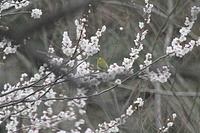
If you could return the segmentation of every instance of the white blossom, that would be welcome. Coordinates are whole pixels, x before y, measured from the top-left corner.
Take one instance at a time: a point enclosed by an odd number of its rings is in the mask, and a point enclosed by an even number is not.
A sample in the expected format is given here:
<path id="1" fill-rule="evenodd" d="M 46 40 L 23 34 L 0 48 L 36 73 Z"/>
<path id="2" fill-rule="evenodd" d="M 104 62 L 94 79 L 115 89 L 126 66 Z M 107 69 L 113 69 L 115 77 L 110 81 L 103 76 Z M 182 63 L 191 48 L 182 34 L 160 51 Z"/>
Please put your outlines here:
<path id="1" fill-rule="evenodd" d="M 133 110 L 133 106 L 131 104 L 128 109 L 126 111 L 126 115 L 131 116 L 134 111 Z"/>
<path id="2" fill-rule="evenodd" d="M 53 54 L 55 51 L 53 47 L 51 46 L 50 48 L 49 46 L 48 53 Z"/>
<path id="3" fill-rule="evenodd" d="M 174 119 L 177 117 L 176 113 L 173 113 L 172 116 L 173 120 Z"/>
<path id="4" fill-rule="evenodd" d="M 6 55 L 11 54 L 16 52 L 16 47 L 13 48 L 9 46 L 5 48 L 4 51 L 4 52 Z"/>
<path id="5" fill-rule="evenodd" d="M 41 9 L 39 9 L 35 8 L 37 9 L 32 9 L 31 17 L 34 17 L 32 18 L 37 19 L 41 17 L 42 13 Z"/>
<path id="6" fill-rule="evenodd" d="M 183 27 L 178 31 L 182 34 L 180 35 L 186 36 L 190 31 L 191 30 L 185 27 Z"/>
<path id="7" fill-rule="evenodd" d="M 191 13 L 192 19 L 193 21 L 197 19 L 197 16 L 200 11 L 200 7 L 193 6 L 191 9 Z"/>
<path id="8" fill-rule="evenodd" d="M 116 79 L 115 82 L 117 84 L 121 84 L 121 80 L 120 79 Z"/>
<path id="9" fill-rule="evenodd" d="M 120 29 L 122 32 L 123 28 L 124 27 L 119 27 L 119 31 Z"/>
<path id="10" fill-rule="evenodd" d="M 144 22 L 139 22 L 139 28 L 142 29 L 144 28 Z"/>
<path id="11" fill-rule="evenodd" d="M 173 126 L 173 122 L 168 122 L 167 125 L 167 127 L 172 127 Z"/>
<path id="12" fill-rule="evenodd" d="M 50 61 L 51 64 L 59 66 L 63 63 L 63 58 L 52 58 Z"/>
<path id="13" fill-rule="evenodd" d="M 137 100 L 133 102 L 135 103 L 133 104 L 138 104 L 136 103 L 140 104 L 138 106 L 140 107 L 144 105 L 144 102 L 142 98 L 137 98 Z"/>

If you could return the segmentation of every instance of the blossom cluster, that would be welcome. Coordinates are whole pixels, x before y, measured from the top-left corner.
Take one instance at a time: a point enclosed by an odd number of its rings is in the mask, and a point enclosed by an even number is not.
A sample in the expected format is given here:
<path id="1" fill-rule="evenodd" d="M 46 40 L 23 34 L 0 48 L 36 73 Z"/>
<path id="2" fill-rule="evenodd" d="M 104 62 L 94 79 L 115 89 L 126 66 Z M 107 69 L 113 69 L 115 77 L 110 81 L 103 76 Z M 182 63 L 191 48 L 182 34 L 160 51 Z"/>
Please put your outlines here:
<path id="1" fill-rule="evenodd" d="M 150 19 L 153 6 L 153 4 L 151 4 L 150 5 L 149 0 L 145 0 L 146 5 L 145 6 L 143 9 L 143 12 L 147 15 L 147 19 L 146 17 L 145 21 L 147 24 L 150 23 Z M 141 25 L 140 28 L 142 29 Z"/>
<path id="2" fill-rule="evenodd" d="M 149 1 L 147 0 L 145 0 L 145 4 L 146 4 L 144 8 L 143 9 L 144 13 L 147 15 L 144 19 L 144 22 L 139 22 L 139 27 L 141 31 L 141 33 L 137 33 L 136 38 L 134 41 L 135 45 L 135 47 L 130 49 L 132 50 L 131 51 L 129 55 L 130 55 L 130 58 L 124 58 L 123 62 L 122 63 L 123 68 L 124 66 L 125 71 L 130 73 L 130 71 L 133 71 L 132 66 L 136 59 L 138 59 L 140 51 L 144 50 L 143 49 L 143 44 L 142 42 L 145 38 L 148 32 L 148 29 L 145 29 L 145 25 L 149 24 L 150 22 L 151 13 L 153 6 L 153 4 L 149 4 Z"/>
<path id="3" fill-rule="evenodd" d="M 200 42 L 200 38 L 199 37 L 197 41 L 193 40 L 191 40 L 187 43 L 185 43 L 187 39 L 186 37 L 190 32 L 195 20 L 196 20 L 197 16 L 197 15 L 200 11 L 200 8 L 195 6 L 193 8 L 192 6 L 191 13 L 192 19 L 190 20 L 187 16 L 185 22 L 186 23 L 184 23 L 186 27 L 182 27 L 179 31 L 181 35 L 180 36 L 179 38 L 177 37 L 172 40 L 171 46 L 168 46 L 165 52 L 171 56 L 182 57 L 189 52 L 193 50 L 194 46 L 199 46 Z M 146 53 L 146 58 L 143 65 L 142 63 L 140 66 L 140 70 L 143 72 L 139 73 L 143 75 L 140 75 L 140 77 L 147 78 L 152 82 L 158 81 L 162 83 L 167 82 L 167 80 L 171 75 L 171 73 L 169 71 L 169 70 L 168 66 L 163 66 L 162 69 L 157 69 L 157 72 L 151 71 L 150 72 L 149 67 L 152 63 L 152 59 L 151 61 L 152 56 L 150 53 Z M 143 24 L 140 23 L 140 27 L 143 27 Z"/>
<path id="4" fill-rule="evenodd" d="M 4 53 L 3 58 L 3 59 L 7 59 L 6 58 L 7 55 L 16 53 L 18 45 L 14 45 L 12 44 L 12 40 L 8 39 L 4 37 L 3 38 L 0 43 L 0 49 L 3 49 L 3 55 Z"/>
<path id="5" fill-rule="evenodd" d="M 12 7 L 15 7 L 15 9 L 19 9 L 27 6 L 31 3 L 27 0 L 21 0 L 20 2 L 17 0 L 7 0 L 0 3 L 0 13 L 4 10 L 8 9 Z"/>
<path id="6" fill-rule="evenodd" d="M 19 9 L 23 8 L 29 5 L 31 3 L 27 0 L 19 0 L 21 1 L 15 0 L 5 0 L 0 2 L 0 19 L 2 15 L 3 16 L 4 16 L 17 13 L 18 12 L 11 13 L 9 12 L 8 14 L 4 13 L 1 12 L 8 9 L 9 9 L 13 7 L 18 10 Z M 6 55 L 11 54 L 12 54 L 16 53 L 18 45 L 14 45 L 10 39 L 3 37 L 0 43 L 0 49 L 4 49 L 2 53 L 3 53 L 3 60 L 6 59 Z M 42 11 L 39 9 L 33 9 L 31 13 L 31 18 L 32 16 L 35 19 L 40 17 L 42 15 Z M 4 30 L 8 30 L 9 28 L 9 27 L 2 25 L 0 25 L 0 27 L 4 29 Z M 25 11 L 25 12 L 22 13 L 30 13 L 28 10 L 28 12 Z M 20 13 L 19 10 L 18 13 Z"/>
<path id="7" fill-rule="evenodd" d="M 54 79 L 54 75 L 44 71 L 44 67 L 41 67 L 38 74 L 37 72 L 29 81 L 24 80 L 29 76 L 25 73 L 21 75 L 20 82 L 13 86 L 8 83 L 4 84 L 4 89 L 5 90 L 1 91 L 0 98 L 0 103 L 1 107 L 0 114 L 0 123 L 2 123 L 5 119 L 9 118 L 10 120 L 6 125 L 8 133 L 9 132 L 14 132 L 17 130 L 15 130 L 18 124 L 19 123 L 15 122 L 17 117 L 20 115 L 24 116 L 28 116 L 32 121 L 33 123 L 37 116 L 37 110 L 42 101 L 38 100 L 45 95 L 48 98 L 53 98 L 55 97 L 55 93 L 51 88 L 50 84 L 46 84 L 56 81 L 52 79 Z M 37 90 L 34 89 L 34 85 L 35 85 L 41 81 L 44 85 L 42 88 L 38 88 Z M 52 102 L 47 101 L 45 104 L 46 106 L 50 106 L 52 105 L 54 101 Z M 42 77 L 45 76 L 45 78 Z"/>
<path id="8" fill-rule="evenodd" d="M 79 41 L 78 44 L 78 48 L 75 44 L 75 46 L 72 45 L 72 41 L 71 41 L 67 31 L 66 31 L 63 33 L 62 48 L 63 53 L 67 56 L 71 57 L 75 54 L 80 54 L 78 53 L 82 52 L 82 56 L 91 56 L 95 54 L 99 51 L 100 51 L 100 47 L 99 43 L 98 45 L 99 39 L 102 35 L 103 31 L 104 33 L 106 29 L 106 27 L 104 26 L 96 32 L 96 36 L 91 36 L 90 39 L 86 39 L 86 31 L 85 27 L 86 19 L 84 18 L 79 20 L 81 21 L 75 20 L 75 25 L 77 26 L 76 33 L 77 38 L 75 38 Z"/>
<path id="9" fill-rule="evenodd" d="M 59 57 L 54 57 L 56 58 L 52 58 L 50 61 L 50 64 L 54 65 L 59 66 L 62 64 L 64 59 Z"/>
<path id="10" fill-rule="evenodd" d="M 142 98 L 137 98 L 137 100 L 133 102 L 133 104 L 129 106 L 129 108 L 127 109 L 125 114 L 123 114 L 119 117 L 114 120 L 112 120 L 109 122 L 108 123 L 106 122 L 103 123 L 98 125 L 99 128 L 95 130 L 96 133 L 112 133 L 112 132 L 114 133 L 119 132 L 119 126 L 123 126 L 121 125 L 125 124 L 127 118 L 129 118 L 133 113 L 139 109 L 140 106 L 141 108 L 144 104 L 144 102 Z M 90 129 L 89 127 L 85 132 L 86 133 L 93 133 L 95 132 Z"/>
<path id="11" fill-rule="evenodd" d="M 34 94 L 29 97 L 26 98 L 32 100 L 37 100 L 38 96 L 44 93 L 42 89 L 37 91 L 38 92 L 32 93 L 34 92 L 33 88 L 34 84 L 35 84 L 41 80 L 45 81 L 41 83 L 44 85 L 50 85 L 48 84 L 55 81 L 55 75 L 49 71 L 46 71 L 44 66 L 41 66 L 38 73 L 34 74 L 34 76 L 30 78 L 31 79 L 27 81 L 24 79 L 28 77 L 28 74 L 24 73 L 21 76 L 20 81 L 22 82 L 19 82 L 15 85 L 13 86 L 8 83 L 4 84 L 4 88 L 2 92 L 1 90 L 1 95 L 0 103 L 7 103 L 15 101 L 13 100 L 18 100 L 24 98 L 28 95 L 32 94 Z M 47 86 L 46 89 L 50 87 L 48 86 Z"/>
<path id="12" fill-rule="evenodd" d="M 171 75 L 170 71 L 169 70 L 168 66 L 162 66 L 162 69 L 157 68 L 157 72 L 152 71 L 151 72 L 149 68 L 152 63 L 152 54 L 148 53 L 146 55 L 146 60 L 145 58 L 144 64 L 140 64 L 140 69 L 141 71 L 139 76 L 142 78 L 148 79 L 152 82 L 160 81 L 158 82 L 163 83 L 167 82 L 167 80 Z"/>
<path id="13" fill-rule="evenodd" d="M 187 36 L 190 32 L 192 27 L 193 27 L 194 22 L 197 18 L 198 13 L 200 12 L 200 8 L 195 6 L 191 8 L 191 19 L 187 17 L 186 16 L 185 24 L 184 22 L 185 26 L 186 27 L 182 27 L 179 31 L 180 33 L 180 37 L 178 37 L 174 38 L 171 44 L 171 46 L 168 46 L 166 50 L 166 53 L 170 55 L 171 56 L 182 57 L 189 52 L 192 51 L 195 45 L 198 46 L 199 46 L 199 41 L 200 43 L 199 37 L 197 41 L 193 40 L 187 41 Z"/>
<path id="14" fill-rule="evenodd" d="M 168 80 L 171 75 L 171 72 L 170 74 L 168 66 L 162 66 L 162 70 L 161 71 L 158 67 L 157 72 L 151 71 L 148 73 L 148 76 L 151 82 L 160 81 L 158 82 L 163 83 L 167 82 L 167 78 Z"/>
<path id="15" fill-rule="evenodd" d="M 0 106 L 2 107 L 0 111 L 0 125 L 4 120 L 9 118 L 9 120 L 6 124 L 6 130 L 9 132 L 15 132 L 18 130 L 17 127 L 19 123 L 18 116 L 24 117 L 28 118 L 29 122 L 22 125 L 22 129 L 30 133 L 35 132 L 33 133 L 38 133 L 40 129 L 44 129 L 52 127 L 56 127 L 60 123 L 64 121 L 71 121 L 76 120 L 75 125 L 75 129 L 71 129 L 73 133 L 73 130 L 81 130 L 80 124 L 84 124 L 84 120 L 77 120 L 76 114 L 77 114 L 76 109 L 81 116 L 87 112 L 83 108 L 85 107 L 87 98 L 73 99 L 68 101 L 67 104 L 68 109 L 65 111 L 61 111 L 55 115 L 52 105 L 57 101 L 53 99 L 56 98 L 57 93 L 53 89 L 54 84 L 56 84 L 56 79 L 55 75 L 51 72 L 46 70 L 46 64 L 40 68 L 39 73 L 37 73 L 27 81 L 26 80 L 29 74 L 23 73 L 21 76 L 20 81 L 16 86 L 12 86 L 8 83 L 4 85 L 4 91 L 1 92 L 0 97 Z M 78 88 L 76 97 L 80 97 L 85 96 L 87 91 L 83 88 Z M 42 115 L 37 114 L 38 109 L 43 102 L 46 107 L 46 111 L 44 108 Z M 63 98 L 67 98 L 67 96 L 62 94 L 61 97 Z M 42 101 L 41 98 L 50 99 L 48 100 Z M 61 82 L 63 80 L 58 80 L 57 82 Z"/>
<path id="16" fill-rule="evenodd" d="M 41 129 L 44 129 L 52 127 L 54 127 L 61 122 L 68 120 L 69 121 L 75 120 L 76 118 L 75 112 L 73 108 L 69 107 L 70 108 L 66 111 L 62 111 L 55 115 L 54 113 L 53 115 L 53 111 L 52 108 L 47 108 L 47 111 L 43 111 L 42 114 L 43 115 L 39 118 L 35 116 L 37 115 L 30 116 L 32 117 L 28 117 L 32 120 L 30 120 L 31 124 L 24 124 L 22 128 L 24 128 L 22 129 L 28 133 L 39 133 L 40 128 Z M 34 116 L 36 117 L 34 118 L 33 116 Z"/>
<path id="17" fill-rule="evenodd" d="M 167 119 L 167 121 L 166 125 L 161 128 L 159 128 L 159 133 L 164 133 L 168 131 L 170 127 L 172 127 L 174 124 L 175 118 L 177 117 L 176 113 L 173 113 L 171 118 L 169 119 Z"/>
<path id="18" fill-rule="evenodd" d="M 93 55 L 100 51 L 99 39 L 102 35 L 103 31 L 104 33 L 106 29 L 106 26 L 102 26 L 102 28 L 97 30 L 96 34 L 88 39 L 86 37 L 86 32 L 85 23 L 88 21 L 84 18 L 82 19 L 79 20 L 81 21 L 75 20 L 76 30 L 76 38 L 78 42 L 78 45 L 73 45 L 72 41 L 71 40 L 67 31 L 64 31 L 63 35 L 62 44 L 62 51 L 66 56 L 70 58 L 66 63 L 67 67 L 73 68 L 76 64 L 76 69 L 75 73 L 71 73 L 69 76 L 77 80 L 77 83 L 83 83 L 87 84 L 88 83 L 91 85 L 98 85 L 99 83 L 99 81 L 94 77 L 90 75 L 95 71 L 90 68 L 91 64 L 85 60 L 90 56 L 94 56 Z M 52 60 L 50 61 L 57 62 L 58 58 L 52 58 Z"/>
<path id="19" fill-rule="evenodd" d="M 3 11 L 13 7 L 15 7 L 15 9 L 20 9 L 25 7 L 29 5 L 31 3 L 27 0 L 20 0 L 22 1 L 14 0 L 7 0 L 0 3 L 0 16 L 4 16 L 7 14 L 5 13 L 6 14 L 1 14 L 2 12 Z M 36 9 L 32 9 L 31 14 L 31 18 L 32 17 L 35 19 L 37 19 L 41 17 L 42 13 L 41 9 L 34 8 Z M 25 13 L 29 13 L 31 12 L 22 12 Z M 13 14 L 15 14 L 14 12 Z"/>

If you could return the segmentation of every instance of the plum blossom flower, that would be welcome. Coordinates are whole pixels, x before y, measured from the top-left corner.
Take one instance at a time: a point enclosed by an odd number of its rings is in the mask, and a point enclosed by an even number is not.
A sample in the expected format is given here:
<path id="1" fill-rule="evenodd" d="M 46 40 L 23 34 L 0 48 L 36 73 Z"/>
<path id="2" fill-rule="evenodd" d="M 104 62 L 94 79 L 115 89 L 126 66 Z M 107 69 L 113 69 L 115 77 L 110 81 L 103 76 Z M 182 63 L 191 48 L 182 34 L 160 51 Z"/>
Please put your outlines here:
<path id="1" fill-rule="evenodd" d="M 140 107 L 144 105 L 144 102 L 142 98 L 137 98 L 137 100 L 133 102 L 135 103 L 133 104 L 138 104 L 136 103 L 140 104 L 138 106 Z"/>
<path id="2" fill-rule="evenodd" d="M 42 14 L 42 10 L 40 9 L 35 8 L 37 9 L 32 9 L 31 16 L 32 17 L 35 19 L 36 19 L 40 18 Z"/>
<path id="3" fill-rule="evenodd" d="M 117 84 L 121 84 L 121 80 L 120 79 L 116 79 L 115 82 Z"/>
<path id="4" fill-rule="evenodd" d="M 185 27 L 183 27 L 178 31 L 184 36 L 186 36 L 190 31 L 191 30 Z"/>
<path id="5" fill-rule="evenodd" d="M 139 28 L 142 29 L 143 29 L 144 25 L 144 22 L 139 22 Z"/>
<path id="6" fill-rule="evenodd" d="M 166 52 L 168 54 L 170 54 L 170 57 L 171 56 L 182 57 L 193 49 L 194 46 L 199 46 L 199 41 L 190 40 L 189 43 L 184 44 L 184 43 L 187 39 L 186 37 L 191 31 L 192 25 L 193 27 L 194 22 L 197 18 L 198 13 L 200 12 L 200 8 L 195 6 L 191 8 L 191 14 L 192 18 L 190 19 L 187 17 L 186 16 L 185 22 L 186 23 L 184 23 L 186 27 L 182 27 L 179 31 L 180 33 L 180 37 L 178 38 L 179 37 L 174 38 L 171 44 L 171 46 L 167 47 Z M 173 53 L 171 54 L 169 53 Z"/>
<path id="7" fill-rule="evenodd" d="M 131 104 L 128 109 L 126 111 L 126 115 L 131 116 L 133 112 L 134 112 L 133 107 Z"/>

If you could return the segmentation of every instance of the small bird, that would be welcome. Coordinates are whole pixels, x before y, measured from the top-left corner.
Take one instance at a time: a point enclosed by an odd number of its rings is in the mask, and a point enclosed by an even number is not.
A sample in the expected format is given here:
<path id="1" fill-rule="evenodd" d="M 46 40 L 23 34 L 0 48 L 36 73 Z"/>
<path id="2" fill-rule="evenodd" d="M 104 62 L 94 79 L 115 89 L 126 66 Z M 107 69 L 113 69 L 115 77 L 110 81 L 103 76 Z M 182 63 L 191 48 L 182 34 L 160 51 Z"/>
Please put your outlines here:
<path id="1" fill-rule="evenodd" d="M 98 59 L 97 57 L 97 67 L 100 71 L 105 72 L 108 68 L 108 64 L 107 63 L 103 58 L 99 57 Z"/>

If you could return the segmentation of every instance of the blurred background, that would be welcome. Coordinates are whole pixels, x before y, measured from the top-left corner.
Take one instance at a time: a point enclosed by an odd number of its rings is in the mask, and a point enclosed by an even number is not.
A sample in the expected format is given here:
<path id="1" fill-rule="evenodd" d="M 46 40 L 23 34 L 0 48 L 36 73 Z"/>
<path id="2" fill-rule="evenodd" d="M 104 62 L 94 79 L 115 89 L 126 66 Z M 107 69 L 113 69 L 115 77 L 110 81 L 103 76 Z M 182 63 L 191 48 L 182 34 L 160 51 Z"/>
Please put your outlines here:
<path id="1" fill-rule="evenodd" d="M 68 31 L 73 44 L 76 45 L 76 28 L 73 22 L 77 19 L 83 18 L 88 9 L 88 4 L 91 3 L 91 12 L 88 16 L 87 37 L 94 35 L 98 29 L 104 25 L 108 28 L 100 39 L 100 45 L 101 51 L 94 56 L 98 57 L 101 56 L 107 60 L 109 64 L 116 63 L 120 65 L 124 57 L 129 57 L 130 48 L 135 47 L 134 40 L 138 32 L 140 32 L 138 25 L 144 19 L 143 8 L 145 4 L 143 0 L 78 0 L 33 0 L 29 6 L 17 11 L 23 11 L 32 10 L 32 8 L 37 8 L 42 9 L 43 14 L 40 19 L 32 19 L 29 14 L 23 14 L 9 15 L 5 16 L 0 19 L 0 25 L 9 27 L 8 31 L 0 30 L 0 40 L 4 36 L 12 39 L 14 44 L 20 44 L 17 54 L 9 55 L 0 68 L 0 89 L 2 90 L 5 83 L 17 84 L 22 73 L 26 72 L 31 77 L 36 73 L 40 65 L 49 61 L 36 52 L 47 52 L 50 45 L 54 47 L 58 56 L 64 57 L 61 51 L 63 32 Z M 120 133 L 154 133 L 167 122 L 167 119 L 171 117 L 171 114 L 175 112 L 177 115 L 173 128 L 168 129 L 170 133 L 199 133 L 200 129 L 200 48 L 196 46 L 193 51 L 187 54 L 182 58 L 166 58 L 151 66 L 152 71 L 165 65 L 169 65 L 172 75 L 168 82 L 163 84 L 155 83 L 136 77 L 130 79 L 113 90 L 102 95 L 87 100 L 85 120 L 87 120 L 85 127 L 97 128 L 99 123 L 112 120 L 124 113 L 127 107 L 138 97 L 142 97 L 145 102 L 144 106 L 130 118 L 128 120 L 125 125 L 120 126 Z M 134 71 L 140 70 L 138 65 L 143 63 L 146 53 L 152 53 L 154 60 L 165 54 L 166 47 L 170 45 L 173 38 L 179 36 L 179 29 L 184 26 L 186 16 L 190 17 L 190 10 L 192 6 L 200 6 L 200 0 L 149 0 L 154 6 L 151 16 L 151 22 L 148 26 L 148 33 L 145 40 L 143 41 L 144 49 L 140 54 L 140 58 L 134 64 Z M 197 40 L 200 35 L 200 18 L 198 18 L 195 23 L 191 33 L 187 38 Z M 64 93 L 71 95 L 75 85 L 69 82 L 57 87 L 58 93 Z M 103 83 L 97 88 L 104 91 L 114 83 L 112 81 L 108 83 Z M 96 67 L 96 58 L 92 57 L 87 60 Z M 57 110 L 64 110 L 67 105 L 55 105 Z M 16 9 L 12 8 L 1 13 L 11 13 L 16 12 Z M 60 125 L 61 128 L 70 128 L 70 123 Z M 5 131 L 2 126 L 0 131 Z M 123 26 L 123 30 L 119 29 Z"/>

